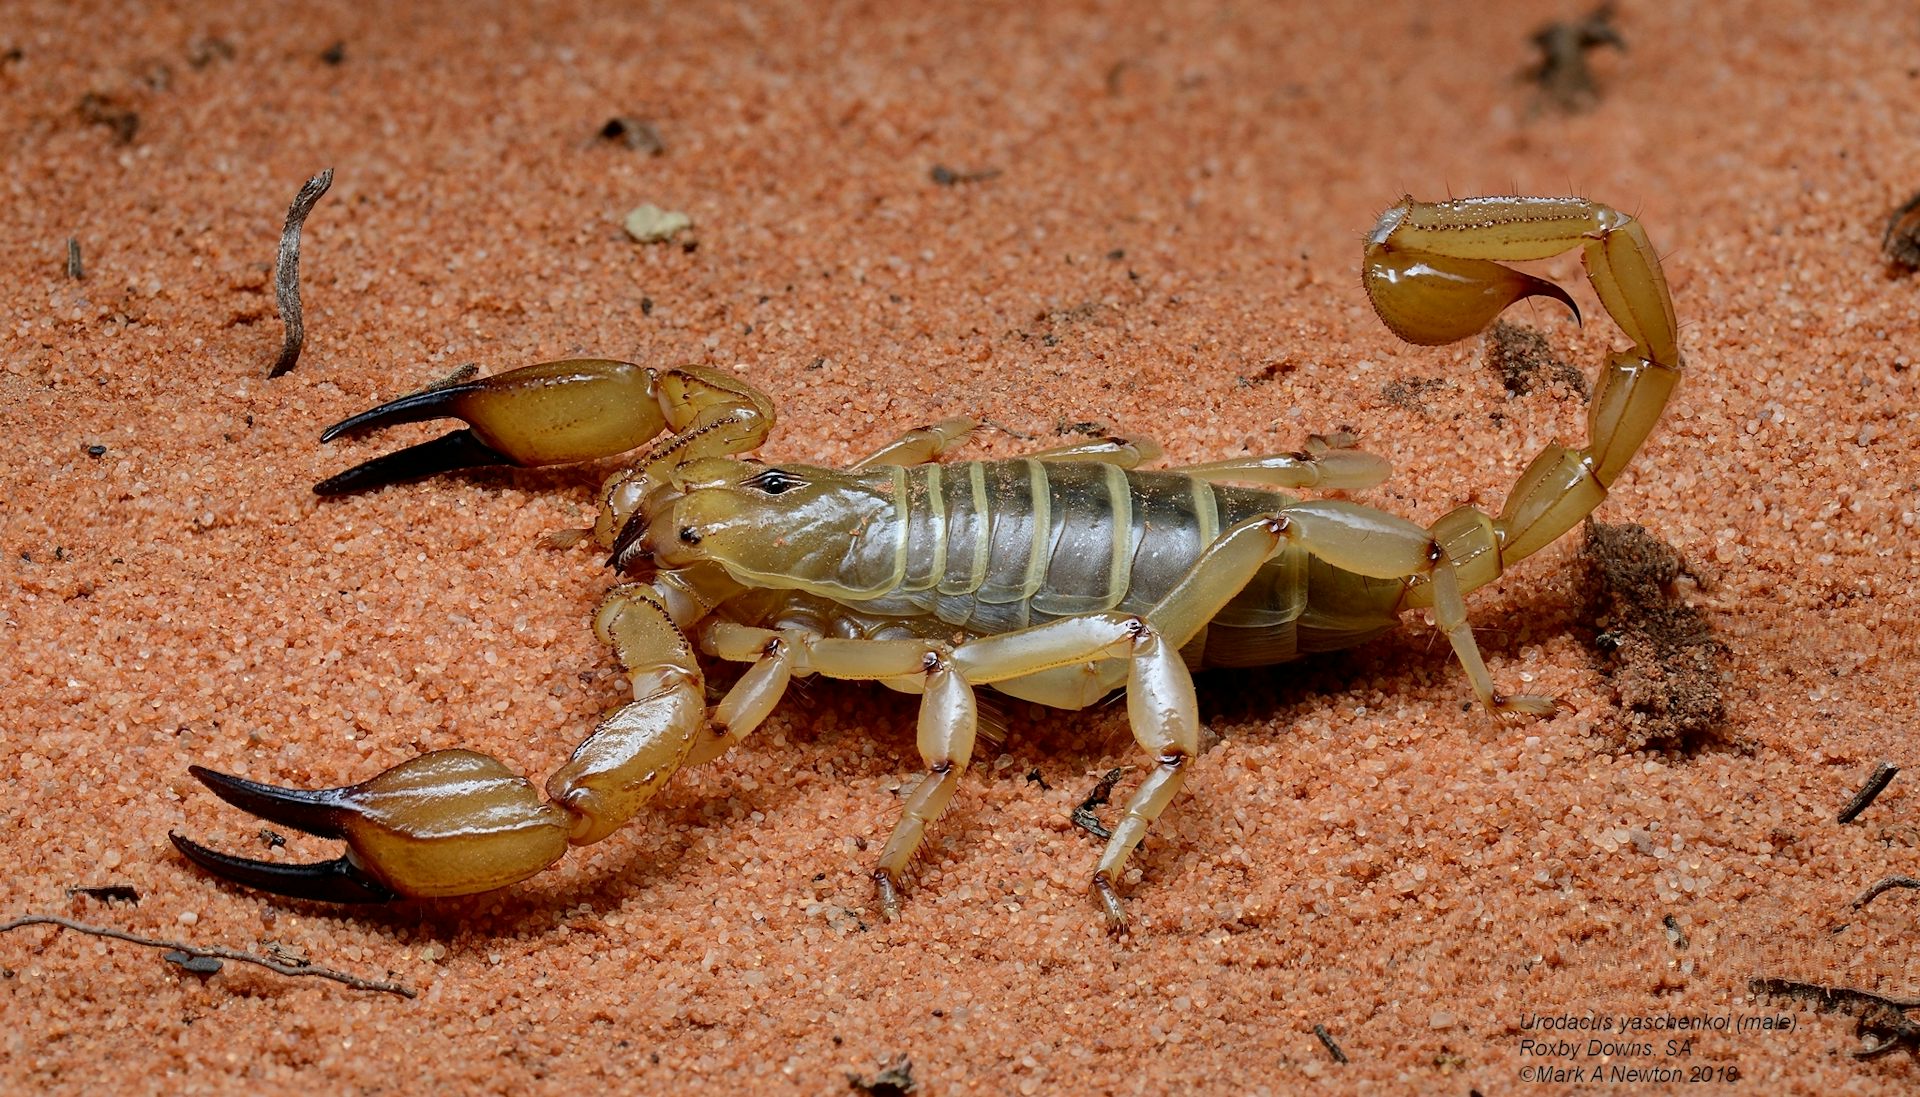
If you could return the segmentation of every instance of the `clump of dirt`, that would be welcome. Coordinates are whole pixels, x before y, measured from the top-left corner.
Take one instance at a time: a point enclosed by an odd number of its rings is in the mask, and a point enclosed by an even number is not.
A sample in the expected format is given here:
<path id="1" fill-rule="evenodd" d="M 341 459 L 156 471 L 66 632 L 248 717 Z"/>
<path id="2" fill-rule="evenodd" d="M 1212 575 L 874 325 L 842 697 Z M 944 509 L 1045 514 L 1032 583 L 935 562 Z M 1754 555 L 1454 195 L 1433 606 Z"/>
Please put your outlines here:
<path id="1" fill-rule="evenodd" d="M 1624 53 L 1627 44 L 1612 23 L 1612 4 L 1603 4 L 1578 21 L 1558 21 L 1541 26 L 1534 34 L 1532 40 L 1542 59 L 1525 74 L 1538 86 L 1543 103 L 1567 113 L 1577 113 L 1595 108 L 1601 97 L 1601 92 L 1588 61 L 1588 54 L 1602 46 L 1610 46 Z"/>
<path id="2" fill-rule="evenodd" d="M 912 1076 L 912 1064 L 910 1058 L 904 1054 L 899 1056 L 871 1078 L 849 1073 L 847 1077 L 850 1088 L 872 1097 L 904 1097 L 915 1092 L 917 1084 Z"/>
<path id="3" fill-rule="evenodd" d="M 1392 405 L 1404 408 L 1423 416 L 1431 415 L 1433 410 L 1424 399 L 1429 393 L 1453 387 L 1451 382 L 1435 378 L 1395 379 L 1383 385 L 1381 391 L 1382 398 Z"/>
<path id="4" fill-rule="evenodd" d="M 1512 394 L 1522 396 L 1530 394 L 1541 379 L 1562 384 L 1584 399 L 1590 395 L 1585 373 L 1556 356 L 1546 338 L 1532 329 L 1497 320 L 1488 332 L 1486 340 L 1488 364 L 1501 374 L 1504 386 Z"/>
<path id="5" fill-rule="evenodd" d="M 1676 582 L 1687 572 L 1679 555 L 1638 524 L 1609 525 L 1587 520 L 1581 553 L 1588 595 L 1587 616 L 1596 629 L 1591 643 L 1597 668 L 1614 684 L 1622 717 L 1618 744 L 1625 750 L 1659 749 L 1691 752 L 1717 740 L 1725 711 L 1719 644 L 1701 613 L 1681 597 Z"/>
<path id="6" fill-rule="evenodd" d="M 1920 193 L 1916 193 L 1890 215 L 1883 237 L 1883 252 L 1889 263 L 1908 271 L 1920 269 Z"/>

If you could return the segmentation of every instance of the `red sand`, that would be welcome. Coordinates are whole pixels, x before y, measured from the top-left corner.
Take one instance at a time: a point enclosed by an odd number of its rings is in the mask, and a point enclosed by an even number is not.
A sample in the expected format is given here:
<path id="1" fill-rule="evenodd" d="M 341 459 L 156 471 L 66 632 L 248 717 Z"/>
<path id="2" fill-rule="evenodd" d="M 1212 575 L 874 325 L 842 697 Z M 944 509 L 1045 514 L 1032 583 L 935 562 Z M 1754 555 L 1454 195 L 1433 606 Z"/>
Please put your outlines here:
<path id="1" fill-rule="evenodd" d="M 1920 45 L 1907 4 L 1623 4 L 1624 53 L 1597 52 L 1598 109 L 1566 116 L 1521 80 L 1535 27 L 1580 5 L 1508 4 L 1469 19 L 1422 5 L 746 5 L 366 6 L 363 15 L 278 6 L 12 4 L 0 36 L 0 125 L 8 164 L 0 208 L 1 682 L 5 915 L 52 911 L 145 934 L 259 950 L 270 939 L 324 964 L 419 987 L 417 1001 L 242 968 L 192 976 L 138 946 L 35 927 L 0 935 L 0 1085 L 11 1091 L 838 1091 L 904 1053 L 922 1093 L 1567 1091 L 1528 1080 L 1539 1067 L 1735 1070 L 1759 1092 L 1913 1092 L 1920 1070 L 1910 1051 L 1856 1062 L 1852 1020 L 1750 998 L 1756 975 L 1920 995 L 1914 891 L 1848 906 L 1875 879 L 1920 870 L 1916 775 L 1904 775 L 1852 826 L 1832 818 L 1877 761 L 1908 762 L 1915 718 L 1916 286 L 1879 257 L 1882 218 L 1920 185 Z M 1398 196 L 1571 189 L 1637 212 L 1667 255 L 1689 373 L 1668 417 L 1601 515 L 1647 525 L 1709 580 L 1693 595 L 1727 649 L 1728 744 L 1688 754 L 1622 754 L 1613 692 L 1586 656 L 1571 538 L 1472 601 L 1497 680 L 1567 697 L 1573 712 L 1519 727 L 1460 710 L 1467 686 L 1427 625 L 1309 668 L 1202 680 L 1211 749 L 1152 838 L 1126 893 L 1136 932 L 1110 941 L 1083 886 L 1099 846 L 1067 818 L 1103 770 L 1136 760 L 1119 713 L 1018 710 L 1006 752 L 982 751 L 893 925 L 875 917 L 866 873 L 917 767 L 910 703 L 881 691 L 827 684 L 784 706 L 748 747 L 677 782 L 637 826 L 502 894 L 366 912 L 271 900 L 216 883 L 176 857 L 168 830 L 254 852 L 254 827 L 185 776 L 191 762 L 290 784 L 343 784 L 429 748 L 468 745 L 543 777 L 621 688 L 586 622 L 607 577 L 586 552 L 542 549 L 543 533 L 584 523 L 601 469 L 484 474 L 321 503 L 310 483 L 426 428 L 321 449 L 321 426 L 472 360 L 491 370 L 584 352 L 739 369 L 781 402 L 772 456 L 841 461 L 916 421 L 972 413 L 999 425 L 975 452 L 1017 453 L 1082 420 L 1158 435 L 1176 461 L 1296 447 L 1306 433 L 1351 427 L 1397 474 L 1365 499 L 1426 522 L 1463 500 L 1496 507 L 1527 456 L 1584 421 L 1564 392 L 1509 399 L 1476 345 L 1422 351 L 1381 331 L 1356 286 L 1358 239 Z M 1702 1032 L 1684 1058 L 1653 1050 L 1535 1055 L 1530 1019 L 1790 1018 L 1792 1030 Z M 288 377 L 263 378 L 281 340 L 269 269 L 287 201 L 320 166 L 338 173 L 306 230 L 306 357 Z M 1515 310 L 1588 369 L 1618 337 L 1581 284 L 1584 331 L 1546 307 Z M 619 223 L 642 202 L 690 213 L 698 246 L 633 244 Z M 656 159 L 595 136 L 612 115 L 650 119 L 667 146 Z M 133 885 L 140 905 L 104 907 L 68 887 Z M 65 277 L 65 239 L 81 243 L 85 280 Z M 1441 378 L 1411 407 L 1389 385 Z M 994 177 L 938 186 L 934 166 Z"/>

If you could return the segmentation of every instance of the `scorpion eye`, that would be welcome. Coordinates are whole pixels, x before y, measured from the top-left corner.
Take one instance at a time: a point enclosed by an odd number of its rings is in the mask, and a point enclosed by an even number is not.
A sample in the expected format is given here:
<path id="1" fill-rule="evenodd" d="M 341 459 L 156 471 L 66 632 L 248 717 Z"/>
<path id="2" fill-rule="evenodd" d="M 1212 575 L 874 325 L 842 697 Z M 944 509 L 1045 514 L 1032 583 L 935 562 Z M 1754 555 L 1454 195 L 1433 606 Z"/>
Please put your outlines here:
<path id="1" fill-rule="evenodd" d="M 768 495 L 779 495 L 799 486 L 802 482 L 799 478 L 775 468 L 769 468 L 748 480 L 746 483 Z"/>

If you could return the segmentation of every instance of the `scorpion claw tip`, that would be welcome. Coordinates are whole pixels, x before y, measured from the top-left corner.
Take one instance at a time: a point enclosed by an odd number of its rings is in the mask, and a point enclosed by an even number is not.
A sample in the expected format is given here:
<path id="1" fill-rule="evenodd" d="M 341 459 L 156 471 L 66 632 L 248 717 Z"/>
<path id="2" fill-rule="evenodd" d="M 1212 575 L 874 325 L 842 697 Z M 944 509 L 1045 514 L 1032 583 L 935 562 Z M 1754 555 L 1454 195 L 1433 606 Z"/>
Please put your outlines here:
<path id="1" fill-rule="evenodd" d="M 169 837 L 178 851 L 191 862 L 214 875 L 254 889 L 293 898 L 336 903 L 384 903 L 398 898 L 394 892 L 344 856 L 325 862 L 302 864 L 275 863 L 230 855 L 199 844 L 171 831 Z"/>
<path id="2" fill-rule="evenodd" d="M 375 457 L 315 484 L 312 491 L 318 496 L 337 496 L 427 477 L 440 473 L 465 468 L 511 464 L 512 460 L 478 438 L 470 429 L 453 430 L 434 440 Z"/>
<path id="3" fill-rule="evenodd" d="M 343 813 L 352 810 L 342 789 L 303 790 L 264 784 L 195 765 L 189 767 L 189 773 L 223 800 L 268 822 L 292 828 L 321 837 L 338 839 L 346 836 L 342 827 Z"/>

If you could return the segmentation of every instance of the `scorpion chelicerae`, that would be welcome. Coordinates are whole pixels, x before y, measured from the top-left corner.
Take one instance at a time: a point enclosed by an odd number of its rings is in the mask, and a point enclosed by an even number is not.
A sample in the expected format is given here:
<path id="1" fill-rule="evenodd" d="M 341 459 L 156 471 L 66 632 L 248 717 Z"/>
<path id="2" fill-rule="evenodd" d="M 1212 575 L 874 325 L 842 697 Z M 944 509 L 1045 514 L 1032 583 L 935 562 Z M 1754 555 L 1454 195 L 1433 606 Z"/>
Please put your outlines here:
<path id="1" fill-rule="evenodd" d="M 921 697 L 916 743 L 926 766 L 872 872 L 885 913 L 898 914 L 902 878 L 925 834 L 957 792 L 979 734 L 978 686 L 1063 709 L 1080 709 L 1124 688 L 1130 728 L 1150 762 L 1091 877 L 1110 927 L 1125 928 L 1117 886 L 1132 850 L 1179 792 L 1200 743 L 1192 668 L 1266 666 L 1359 643 L 1390 628 L 1404 610 L 1429 607 L 1483 706 L 1500 716 L 1549 714 L 1552 700 L 1496 691 L 1468 625 L 1463 598 L 1591 513 L 1655 425 L 1680 374 L 1673 307 L 1657 255 L 1640 223 L 1615 209 L 1579 198 L 1487 197 L 1424 204 L 1407 197 L 1386 212 L 1365 242 L 1363 283 L 1380 318 L 1402 339 L 1432 346 L 1473 336 L 1515 301 L 1542 294 L 1576 308 L 1560 286 L 1500 264 L 1580 250 L 1601 304 L 1634 345 L 1611 355 L 1590 404 L 1586 448 L 1548 446 L 1525 470 L 1497 517 L 1463 506 L 1426 527 L 1348 500 L 1298 500 L 1275 489 L 1372 487 L 1388 474 L 1384 460 L 1318 439 L 1306 451 L 1147 471 L 1159 448 L 1142 439 L 1108 438 L 1003 461 L 935 463 L 974 428 L 961 418 L 914 430 L 845 470 L 744 460 L 774 423 L 770 399 L 738 378 L 701 367 L 654 369 L 612 360 L 553 361 L 476 380 L 469 371 L 336 424 L 322 436 L 450 415 L 470 427 L 370 461 L 315 486 L 332 495 L 481 464 L 537 465 L 609 457 L 671 432 L 607 485 L 593 535 L 629 581 L 606 596 L 593 621 L 630 679 L 634 699 L 605 718 L 539 790 L 493 757 L 457 748 L 422 754 L 355 786 L 315 791 L 284 789 L 194 767 L 192 773 L 225 800 L 273 822 L 347 842 L 343 857 L 293 866 L 234 857 L 174 836 L 186 857 L 220 876 L 279 894 L 341 903 L 461 895 L 502 887 L 547 868 L 570 846 L 600 841 L 634 816 L 679 768 L 713 759 L 760 725 L 797 675 L 872 680 Z M 710 711 L 698 654 L 750 665 Z"/>

